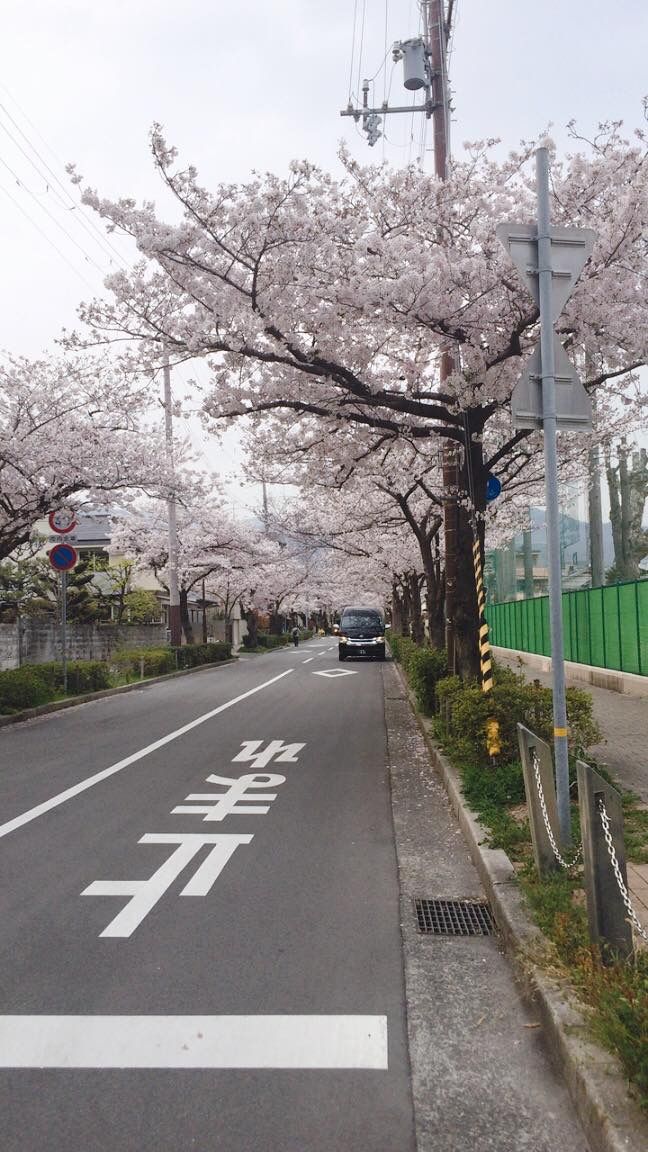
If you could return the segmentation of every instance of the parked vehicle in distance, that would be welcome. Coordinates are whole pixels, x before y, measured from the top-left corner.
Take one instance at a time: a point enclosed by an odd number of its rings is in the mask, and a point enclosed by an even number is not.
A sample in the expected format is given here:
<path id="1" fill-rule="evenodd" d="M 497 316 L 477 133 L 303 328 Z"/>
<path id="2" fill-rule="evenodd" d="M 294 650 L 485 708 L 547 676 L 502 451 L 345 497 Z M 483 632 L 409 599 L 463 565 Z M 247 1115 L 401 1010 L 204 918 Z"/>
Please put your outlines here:
<path id="1" fill-rule="evenodd" d="M 334 623 L 333 624 L 331 630 L 331 634 L 335 636 L 339 635 L 340 630 L 340 626 L 338 622 Z"/>
<path id="2" fill-rule="evenodd" d="M 360 606 L 350 606 L 343 610 L 340 621 L 338 638 L 339 642 L 338 648 L 339 660 L 343 661 L 351 657 L 360 657 L 381 660 L 385 660 L 385 624 L 381 612 L 375 608 Z"/>

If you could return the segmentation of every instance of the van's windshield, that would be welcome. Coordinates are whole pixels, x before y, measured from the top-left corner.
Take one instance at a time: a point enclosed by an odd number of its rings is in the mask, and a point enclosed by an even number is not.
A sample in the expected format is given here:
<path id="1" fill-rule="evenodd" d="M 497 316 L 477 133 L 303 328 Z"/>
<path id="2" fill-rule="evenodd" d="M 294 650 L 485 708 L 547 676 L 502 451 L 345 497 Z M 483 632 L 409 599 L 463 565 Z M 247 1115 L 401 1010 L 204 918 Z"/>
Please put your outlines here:
<path id="1" fill-rule="evenodd" d="M 341 621 L 341 628 L 382 628 L 382 619 L 378 612 L 364 611 L 350 612 L 344 614 Z"/>

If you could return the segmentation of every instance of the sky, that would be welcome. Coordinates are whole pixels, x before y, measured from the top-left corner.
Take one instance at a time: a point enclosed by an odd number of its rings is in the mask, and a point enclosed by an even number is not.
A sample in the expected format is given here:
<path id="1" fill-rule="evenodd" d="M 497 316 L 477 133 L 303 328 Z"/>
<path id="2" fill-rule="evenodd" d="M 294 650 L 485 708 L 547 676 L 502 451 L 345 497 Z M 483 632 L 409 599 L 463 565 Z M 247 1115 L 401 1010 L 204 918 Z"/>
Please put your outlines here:
<path id="1" fill-rule="evenodd" d="M 419 159 L 427 171 L 432 169 L 431 134 L 422 115 L 390 116 L 383 137 L 372 150 L 354 121 L 339 114 L 360 90 L 363 77 L 373 78 L 372 98 L 401 104 L 412 98 L 403 88 L 401 66 L 392 62 L 392 43 L 419 34 L 417 0 L 264 0 L 263 4 L 219 0 L 4 0 L 0 54 L 0 233 L 3 273 L 0 283 L 0 349 L 32 357 L 53 349 L 62 327 L 75 327 L 78 302 L 102 291 L 103 277 L 115 267 L 116 254 L 96 231 L 99 221 L 81 205 L 64 169 L 68 161 L 103 195 L 164 200 L 147 151 L 150 124 L 160 122 L 184 161 L 195 164 L 204 183 L 245 180 L 253 170 L 284 172 L 291 158 L 305 158 L 335 171 L 340 141 L 361 161 L 385 160 L 396 166 Z M 586 136 L 604 119 L 622 119 L 629 132 L 642 121 L 642 97 L 647 94 L 648 3 L 639 0 L 458 0 L 448 69 L 453 93 L 452 149 L 458 155 L 463 141 L 499 137 L 505 150 L 542 133 L 549 124 L 560 151 L 571 150 L 565 124 L 574 118 Z M 235 437 L 210 459 L 230 472 L 239 466 Z M 125 260 L 133 257 L 124 242 L 110 239 Z"/>

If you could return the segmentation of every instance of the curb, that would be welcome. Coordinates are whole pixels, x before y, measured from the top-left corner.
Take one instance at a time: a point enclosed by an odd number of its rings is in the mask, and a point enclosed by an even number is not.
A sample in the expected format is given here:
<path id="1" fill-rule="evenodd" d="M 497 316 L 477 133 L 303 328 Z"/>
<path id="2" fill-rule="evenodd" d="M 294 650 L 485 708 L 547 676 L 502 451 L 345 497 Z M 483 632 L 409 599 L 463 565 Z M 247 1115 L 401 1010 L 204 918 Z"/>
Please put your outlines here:
<path id="1" fill-rule="evenodd" d="M 238 657 L 232 657 L 225 660 L 202 665 L 193 668 L 180 670 L 156 677 L 145 678 L 128 684 L 84 694 L 66 699 L 55 701 L 8 716 L 0 716 L 0 728 L 73 707 L 95 700 L 112 696 L 136 690 L 146 686 L 172 679 L 219 668 L 235 663 Z"/>
<path id="2" fill-rule="evenodd" d="M 529 919 L 512 864 L 504 850 L 487 848 L 488 833 L 464 804 L 459 774 L 442 753 L 431 733 L 431 722 L 421 716 L 399 665 L 394 662 L 417 723 L 425 741 L 433 765 L 444 783 L 451 807 L 457 819 L 490 904 L 508 956 L 513 964 L 524 996 L 539 1014 L 552 1058 L 563 1076 L 581 1124 L 593 1152 L 644 1152 L 648 1145 L 648 1120 L 628 1093 L 628 1081 L 616 1057 L 593 1043 L 584 1011 L 569 991 L 548 976 L 534 959 L 546 941 L 542 931 Z"/>

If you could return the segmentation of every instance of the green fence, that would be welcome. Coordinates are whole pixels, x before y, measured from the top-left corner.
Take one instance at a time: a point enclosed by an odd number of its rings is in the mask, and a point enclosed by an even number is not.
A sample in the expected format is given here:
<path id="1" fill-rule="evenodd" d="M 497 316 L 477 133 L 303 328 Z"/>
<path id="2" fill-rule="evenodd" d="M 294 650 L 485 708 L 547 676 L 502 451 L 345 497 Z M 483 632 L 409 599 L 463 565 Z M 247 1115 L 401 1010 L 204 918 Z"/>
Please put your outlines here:
<path id="1" fill-rule="evenodd" d="M 566 592 L 562 595 L 564 654 L 566 660 L 599 667 L 644 675 L 648 675 L 648 579 L 592 589 Z M 492 603 L 487 606 L 491 643 L 497 646 L 551 656 L 551 650 L 548 596 L 505 603 Z"/>

